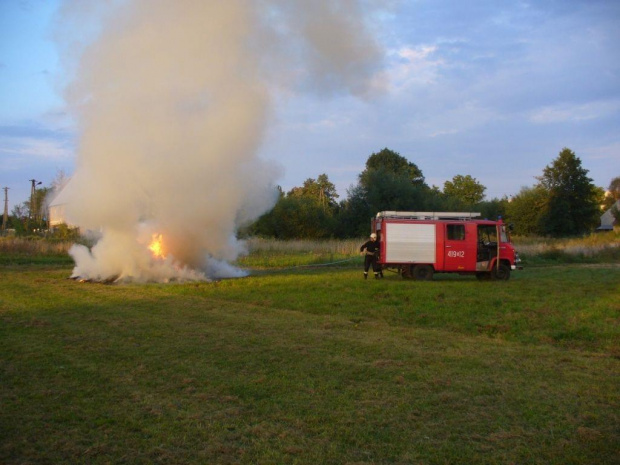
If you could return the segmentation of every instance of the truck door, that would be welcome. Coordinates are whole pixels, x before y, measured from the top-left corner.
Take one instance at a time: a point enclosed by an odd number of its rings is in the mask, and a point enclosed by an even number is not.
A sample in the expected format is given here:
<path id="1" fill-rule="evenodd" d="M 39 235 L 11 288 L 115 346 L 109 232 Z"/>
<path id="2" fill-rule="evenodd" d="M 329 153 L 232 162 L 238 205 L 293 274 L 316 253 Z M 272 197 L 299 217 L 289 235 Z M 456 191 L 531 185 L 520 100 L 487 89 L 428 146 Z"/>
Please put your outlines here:
<path id="1" fill-rule="evenodd" d="M 497 254 L 498 247 L 497 240 L 497 225 L 493 224 L 482 224 L 477 226 L 477 240 L 478 244 L 477 249 L 477 269 L 480 271 L 487 271 Z"/>
<path id="2" fill-rule="evenodd" d="M 466 224 L 462 223 L 445 223 L 444 260 L 444 267 L 445 271 L 471 271 L 475 270 L 476 251 L 475 249 L 475 230 L 472 236 L 471 231 L 466 231 Z"/>

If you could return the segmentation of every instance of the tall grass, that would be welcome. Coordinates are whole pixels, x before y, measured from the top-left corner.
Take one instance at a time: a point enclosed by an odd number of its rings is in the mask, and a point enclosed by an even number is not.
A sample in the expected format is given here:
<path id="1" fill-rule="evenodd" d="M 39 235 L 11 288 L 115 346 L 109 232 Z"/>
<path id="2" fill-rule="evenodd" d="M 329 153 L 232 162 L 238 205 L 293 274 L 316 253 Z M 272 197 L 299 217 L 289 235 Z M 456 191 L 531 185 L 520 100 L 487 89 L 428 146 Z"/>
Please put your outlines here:
<path id="1" fill-rule="evenodd" d="M 241 266 L 254 267 L 275 267 L 316 264 L 354 258 L 358 255 L 359 247 L 367 238 L 316 240 L 290 240 L 286 241 L 260 238 L 251 238 L 245 241 L 248 254 L 239 258 L 237 263 Z M 609 262 L 620 261 L 620 232 L 606 232 L 593 234 L 579 238 L 556 239 L 540 237 L 514 237 L 515 246 L 526 264 L 589 262 Z M 68 251 L 75 241 L 33 237 L 0 237 L 0 262 L 59 257 L 69 260 Z M 92 245 L 92 240 L 81 239 L 77 242 Z"/>
<path id="2" fill-rule="evenodd" d="M 518 237 L 514 238 L 515 245 L 521 256 L 526 262 L 537 263 L 547 261 L 569 262 L 620 261 L 620 233 L 611 231 L 602 233 L 594 233 L 584 237 L 574 238 L 564 238 L 558 239 L 539 237 Z"/>
<path id="3" fill-rule="evenodd" d="M 358 254 L 360 245 L 364 243 L 365 239 L 329 240 L 301 240 L 283 241 L 270 239 L 252 238 L 246 242 L 248 254 L 239 258 L 236 263 L 240 266 L 258 268 L 285 267 L 322 264 L 354 259 Z"/>
<path id="4" fill-rule="evenodd" d="M 289 266 L 293 264 L 310 264 L 355 257 L 358 253 L 360 245 L 365 242 L 366 238 L 339 240 L 303 240 L 283 241 L 268 239 L 252 238 L 247 241 L 248 255 L 239 259 L 239 264 L 243 266 Z M 609 262 L 620 261 L 620 234 L 616 232 L 594 233 L 585 237 L 558 239 L 539 237 L 518 237 L 514 238 L 515 245 L 522 259 L 528 264 L 541 264 L 551 262 L 567 263 L 580 262 Z"/>
<path id="5" fill-rule="evenodd" d="M 73 245 L 73 241 L 46 239 L 38 237 L 0 237 L 0 254 L 16 254 L 32 256 L 41 255 L 67 255 L 69 248 Z"/>
<path id="6" fill-rule="evenodd" d="M 357 254 L 361 245 L 367 240 L 366 238 L 354 239 L 339 239 L 317 240 L 296 240 L 284 241 L 271 239 L 255 238 L 250 238 L 247 243 L 250 253 L 310 253 L 308 252 L 327 254 L 331 253 L 335 255 L 353 255 Z"/>

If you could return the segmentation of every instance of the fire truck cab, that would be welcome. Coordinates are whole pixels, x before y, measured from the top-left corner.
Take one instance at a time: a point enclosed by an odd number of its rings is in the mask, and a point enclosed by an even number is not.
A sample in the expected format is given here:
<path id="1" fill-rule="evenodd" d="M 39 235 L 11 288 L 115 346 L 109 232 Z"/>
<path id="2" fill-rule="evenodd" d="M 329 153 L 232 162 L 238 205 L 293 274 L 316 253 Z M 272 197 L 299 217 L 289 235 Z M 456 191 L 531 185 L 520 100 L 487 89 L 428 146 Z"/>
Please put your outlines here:
<path id="1" fill-rule="evenodd" d="M 372 221 L 371 228 L 380 242 L 380 254 L 378 262 L 382 269 L 394 269 L 404 278 L 411 278 L 421 280 L 431 280 L 434 273 L 445 272 L 453 272 L 461 274 L 475 274 L 478 279 L 508 280 L 512 270 L 520 269 L 518 255 L 511 242 L 508 229 L 501 219 L 497 221 L 474 219 L 480 216 L 480 213 L 460 212 L 407 212 L 385 211 L 377 214 Z"/>

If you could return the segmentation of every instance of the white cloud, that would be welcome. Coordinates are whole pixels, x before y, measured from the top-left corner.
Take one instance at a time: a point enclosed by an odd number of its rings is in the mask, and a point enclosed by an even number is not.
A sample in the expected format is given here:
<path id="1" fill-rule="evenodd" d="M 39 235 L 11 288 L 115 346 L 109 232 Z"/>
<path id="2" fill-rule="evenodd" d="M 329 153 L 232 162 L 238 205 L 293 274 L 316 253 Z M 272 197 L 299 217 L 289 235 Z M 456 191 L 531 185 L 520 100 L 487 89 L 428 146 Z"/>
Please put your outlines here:
<path id="1" fill-rule="evenodd" d="M 582 149 L 584 157 L 590 160 L 611 160 L 616 161 L 616 165 L 615 169 L 620 175 L 620 142 L 612 142 L 614 143 L 598 146 L 590 147 L 586 147 Z"/>
<path id="2" fill-rule="evenodd" d="M 459 134 L 487 124 L 488 122 L 500 118 L 492 109 L 484 107 L 479 102 L 471 101 L 457 105 L 452 108 L 446 108 L 442 111 L 428 113 L 410 123 L 411 135 L 419 137 L 437 138 L 442 136 Z"/>
<path id="3" fill-rule="evenodd" d="M 389 84 L 390 90 L 398 92 L 414 86 L 425 86 L 435 82 L 439 74 L 439 69 L 444 63 L 442 59 L 432 58 L 439 48 L 435 45 L 421 45 L 414 47 L 404 47 L 397 50 L 390 51 L 388 55 L 391 63 L 389 68 L 386 72 L 386 77 Z"/>
<path id="4" fill-rule="evenodd" d="M 46 139 L 41 139 L 29 137 L 6 137 L 0 137 L 0 157 L 5 157 L 9 156 L 14 159 L 17 156 L 21 158 L 36 158 L 50 160 L 66 160 L 72 158 L 73 154 L 72 150 L 66 147 L 65 143 L 59 141 Z"/>
<path id="5" fill-rule="evenodd" d="M 312 131 L 323 130 L 330 130 L 341 127 L 350 123 L 350 119 L 345 115 L 339 115 L 335 114 L 327 117 L 318 121 L 308 124 L 308 129 Z"/>
<path id="6" fill-rule="evenodd" d="M 611 100 L 607 101 L 595 101 L 582 104 L 576 104 L 564 103 L 552 106 L 548 106 L 536 109 L 530 115 L 529 120 L 534 123 L 539 124 L 561 123 L 587 121 L 606 117 L 614 114 L 620 111 L 620 100 Z"/>

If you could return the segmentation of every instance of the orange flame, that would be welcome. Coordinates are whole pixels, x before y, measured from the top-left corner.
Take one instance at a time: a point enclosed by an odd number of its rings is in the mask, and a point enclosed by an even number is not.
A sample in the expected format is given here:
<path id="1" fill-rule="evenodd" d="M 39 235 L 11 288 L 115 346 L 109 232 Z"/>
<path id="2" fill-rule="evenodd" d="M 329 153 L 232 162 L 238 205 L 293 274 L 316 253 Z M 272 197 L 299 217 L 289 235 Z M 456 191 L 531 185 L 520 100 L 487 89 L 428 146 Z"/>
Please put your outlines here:
<path id="1" fill-rule="evenodd" d="M 160 234 L 152 234 L 152 240 L 149 245 L 148 248 L 152 253 L 155 258 L 159 258 L 164 259 L 165 257 L 163 246 L 163 236 Z"/>

